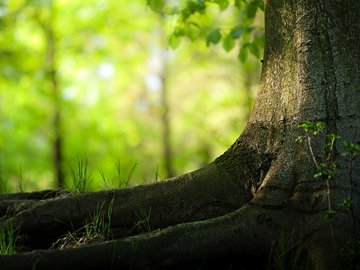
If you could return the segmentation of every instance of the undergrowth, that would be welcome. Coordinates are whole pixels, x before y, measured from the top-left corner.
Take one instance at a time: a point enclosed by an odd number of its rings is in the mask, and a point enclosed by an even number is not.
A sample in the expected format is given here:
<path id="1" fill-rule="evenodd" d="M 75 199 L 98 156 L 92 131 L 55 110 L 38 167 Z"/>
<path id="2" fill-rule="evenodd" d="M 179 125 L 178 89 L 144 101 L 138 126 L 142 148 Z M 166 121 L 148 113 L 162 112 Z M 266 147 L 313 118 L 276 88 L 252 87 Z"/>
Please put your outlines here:
<path id="1" fill-rule="evenodd" d="M 74 227 L 71 223 L 73 230 L 69 232 L 63 237 L 59 239 L 54 243 L 52 244 L 52 248 L 61 249 L 69 247 L 76 247 L 81 245 L 90 243 L 98 241 L 104 241 L 112 239 L 111 218 L 114 202 L 115 197 L 113 197 L 108 206 L 105 210 L 105 201 L 99 206 L 96 209 L 89 219 L 85 222 L 84 226 L 78 229 L 74 229 Z"/>
<path id="2" fill-rule="evenodd" d="M 360 156 L 360 145 L 355 143 L 356 131 L 351 141 L 346 140 L 337 134 L 331 133 L 323 122 L 316 122 L 306 121 L 297 127 L 304 131 L 304 135 L 297 138 L 298 143 L 306 142 L 312 159 L 316 168 L 314 178 L 324 181 L 326 185 L 327 208 L 324 212 L 325 220 L 328 221 L 331 229 L 331 236 L 334 240 L 335 233 L 332 226 L 332 222 L 336 220 L 339 210 L 350 214 L 352 222 L 349 232 L 349 239 L 343 248 L 337 249 L 334 241 L 334 246 L 337 251 L 337 255 L 342 269 L 360 269 L 360 241 L 356 239 L 357 235 L 355 230 L 356 224 L 359 220 L 354 211 L 355 190 L 356 189 L 353 170 L 354 161 Z M 336 186 L 335 177 L 339 165 L 338 158 L 343 157 L 346 165 L 345 166 L 348 176 L 348 190 L 341 203 L 335 206 L 331 199 L 331 188 Z M 321 134 L 325 136 L 325 141 L 322 147 L 323 155 L 316 155 L 314 152 L 313 140 Z"/>
<path id="3" fill-rule="evenodd" d="M 88 161 L 86 157 L 85 160 L 81 159 L 77 159 L 77 167 L 75 168 L 71 167 L 71 171 L 72 185 L 68 187 L 69 189 L 70 190 L 76 193 L 82 193 L 88 190 L 89 184 L 90 184 L 92 179 L 91 174 L 92 173 L 88 171 Z"/>
<path id="4" fill-rule="evenodd" d="M 18 231 L 15 227 L 14 229 L 11 223 L 6 223 L 5 227 L 1 226 L 0 227 L 0 255 L 8 255 L 15 254 L 16 252 L 18 236 Z"/>

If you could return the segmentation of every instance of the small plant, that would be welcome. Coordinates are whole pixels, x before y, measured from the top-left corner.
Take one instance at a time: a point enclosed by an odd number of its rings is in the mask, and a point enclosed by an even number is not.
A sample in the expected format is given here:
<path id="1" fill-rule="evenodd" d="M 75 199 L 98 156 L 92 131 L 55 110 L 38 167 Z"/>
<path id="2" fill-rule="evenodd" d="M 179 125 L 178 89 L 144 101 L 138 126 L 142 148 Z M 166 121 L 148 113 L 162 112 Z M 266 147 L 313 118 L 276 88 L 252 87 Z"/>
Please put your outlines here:
<path id="1" fill-rule="evenodd" d="M 18 235 L 18 230 L 13 228 L 12 224 L 10 223 L 6 223 L 5 227 L 1 226 L 0 229 L 0 255 L 6 255 L 15 254 L 16 252 L 17 241 Z"/>
<path id="2" fill-rule="evenodd" d="M 117 177 L 119 182 L 118 187 L 121 188 L 125 188 L 129 186 L 129 183 L 138 164 L 136 161 L 133 166 L 130 170 L 127 176 L 127 178 L 122 179 L 121 174 L 121 164 L 119 159 L 115 164 L 116 166 Z"/>
<path id="3" fill-rule="evenodd" d="M 19 192 L 23 193 L 25 190 L 24 181 L 22 171 L 22 167 L 20 163 L 19 167 L 19 171 L 18 184 L 18 188 Z"/>
<path id="4" fill-rule="evenodd" d="M 155 182 L 157 182 L 160 178 L 161 180 L 161 177 L 159 171 L 159 166 L 157 165 L 155 173 Z"/>
<path id="5" fill-rule="evenodd" d="M 103 206 L 104 208 L 104 203 L 99 207 L 96 210 L 93 216 L 92 215 L 92 220 L 84 226 L 85 232 L 85 237 L 90 240 L 97 239 L 105 240 L 110 238 L 111 234 L 111 217 L 114 201 L 114 196 L 113 198 L 109 204 L 107 212 L 104 211 Z"/>
<path id="6" fill-rule="evenodd" d="M 76 247 L 96 241 L 104 241 L 112 238 L 111 222 L 111 218 L 113 207 L 115 197 L 113 197 L 109 204 L 107 211 L 104 208 L 105 203 L 102 203 L 102 205 L 96 209 L 94 213 L 88 222 L 82 227 L 76 230 L 74 228 L 73 224 L 71 224 L 72 232 L 68 232 L 65 236 L 59 239 L 54 243 L 52 244 L 52 248 L 63 249 L 69 247 Z"/>
<path id="7" fill-rule="evenodd" d="M 298 128 L 303 129 L 305 133 L 305 135 L 304 136 L 300 136 L 295 140 L 298 142 L 302 142 L 306 140 L 308 145 L 309 150 L 314 163 L 317 167 L 319 166 L 313 151 L 313 148 L 311 142 L 314 136 L 318 135 L 319 133 L 325 129 L 325 124 L 322 122 L 316 122 L 316 123 L 309 121 L 305 121 L 305 122 L 299 125 Z"/>
<path id="8" fill-rule="evenodd" d="M 324 147 L 325 153 L 322 161 L 318 161 L 315 156 L 311 142 L 312 138 L 327 128 L 323 122 L 316 122 L 306 121 L 299 125 L 298 127 L 304 130 L 305 134 L 306 135 L 297 137 L 297 141 L 302 142 L 306 139 L 310 153 L 316 167 L 316 172 L 314 176 L 316 178 L 325 180 L 327 185 L 328 208 L 325 212 L 326 219 L 332 221 L 336 215 L 336 211 L 332 208 L 330 198 L 330 183 L 334 178 L 334 173 L 337 167 L 334 156 L 336 142 L 340 141 L 343 150 L 341 155 L 347 158 L 349 183 L 349 197 L 345 197 L 340 207 L 347 209 L 350 211 L 352 219 L 353 227 L 355 226 L 355 216 L 353 208 L 354 193 L 353 162 L 360 154 L 360 146 L 352 142 L 344 140 L 338 135 L 331 133 L 326 136 L 327 142 Z"/>
<path id="9" fill-rule="evenodd" d="M 112 180 L 111 182 L 108 178 L 106 178 L 104 171 L 100 168 L 98 168 L 98 171 L 102 179 L 105 190 L 106 189 L 108 190 L 111 189 L 115 188 L 113 186 Z"/>
<path id="10" fill-rule="evenodd" d="M 337 209 L 344 209 L 350 212 L 352 221 L 350 233 L 350 240 L 341 252 L 340 259 L 345 258 L 348 262 L 354 251 L 358 252 L 359 248 L 359 242 L 353 240 L 353 236 L 357 219 L 353 207 L 355 187 L 353 176 L 353 162 L 360 154 L 360 146 L 352 142 L 344 140 L 338 135 L 331 133 L 326 136 L 327 142 L 324 148 L 325 151 L 323 160 L 319 161 L 315 157 L 311 142 L 312 138 L 317 135 L 326 128 L 325 124 L 321 122 L 315 122 L 306 121 L 298 127 L 304 130 L 306 136 L 300 136 L 296 140 L 302 142 L 306 139 L 310 153 L 316 167 L 316 172 L 314 176 L 316 178 L 326 180 L 327 192 L 328 208 L 325 212 L 325 216 L 326 220 L 331 221 L 335 220 L 337 211 L 332 208 L 330 197 L 330 182 L 334 180 L 334 173 L 337 167 L 337 163 L 335 161 L 335 147 L 338 140 L 342 148 L 341 155 L 346 158 L 348 166 L 349 192 L 349 196 L 345 197 Z M 331 223 L 330 226 L 333 237 L 334 233 Z M 355 256 L 358 261 L 359 256 Z M 354 247 L 353 243 L 357 243 Z M 359 265 L 356 269 L 360 269 Z M 353 139 L 354 142 L 355 135 Z"/>
<path id="11" fill-rule="evenodd" d="M 138 198 L 134 195 L 138 210 L 139 210 L 139 214 L 138 212 L 137 216 L 139 220 L 135 225 L 134 227 L 141 231 L 144 231 L 149 232 L 153 230 L 150 222 L 151 212 L 151 207 L 147 209 L 146 208 Z"/>
<path id="12" fill-rule="evenodd" d="M 77 169 L 71 168 L 72 183 L 72 187 L 70 187 L 70 190 L 72 190 L 77 193 L 82 193 L 86 191 L 91 181 L 91 173 L 88 172 L 88 163 L 87 159 L 83 160 L 78 159 L 77 164 Z"/>
<path id="13" fill-rule="evenodd" d="M 106 177 L 104 172 L 102 169 L 98 169 L 99 172 L 103 181 L 104 185 L 106 189 L 120 188 L 125 188 L 129 186 L 129 183 L 136 168 L 138 164 L 138 163 L 135 162 L 133 166 L 130 170 L 126 178 L 123 178 L 122 175 L 121 163 L 119 159 L 115 162 L 116 176 L 114 176 L 112 181 L 107 178 Z"/>
<path id="14" fill-rule="evenodd" d="M 9 193 L 8 187 L 8 183 L 7 180 L 6 180 L 0 176 L 0 193 L 5 194 Z"/>
<path id="15" fill-rule="evenodd" d="M 334 177 L 334 172 L 337 166 L 336 162 L 334 160 L 334 151 L 336 142 L 340 137 L 332 133 L 327 135 L 326 138 L 328 142 L 325 146 L 324 158 L 322 160 L 318 161 L 314 153 L 312 142 L 313 138 L 318 135 L 326 129 L 325 123 L 321 122 L 316 122 L 306 121 L 297 127 L 304 130 L 305 134 L 304 136 L 299 136 L 297 139 L 298 142 L 306 141 L 313 161 L 316 167 L 316 171 L 314 177 L 318 179 L 322 179 L 326 182 L 327 190 L 327 198 L 328 208 L 325 212 L 325 218 L 331 222 L 335 217 L 336 211 L 332 209 L 330 191 L 330 184 Z"/>
<path id="16" fill-rule="evenodd" d="M 139 209 L 140 209 L 140 213 L 141 214 L 137 215 L 139 219 L 139 224 L 138 224 L 141 228 L 145 228 L 145 231 L 149 232 L 152 231 L 152 227 L 150 223 L 151 210 L 151 206 L 146 212 L 145 208 L 144 208 L 140 206 Z"/>

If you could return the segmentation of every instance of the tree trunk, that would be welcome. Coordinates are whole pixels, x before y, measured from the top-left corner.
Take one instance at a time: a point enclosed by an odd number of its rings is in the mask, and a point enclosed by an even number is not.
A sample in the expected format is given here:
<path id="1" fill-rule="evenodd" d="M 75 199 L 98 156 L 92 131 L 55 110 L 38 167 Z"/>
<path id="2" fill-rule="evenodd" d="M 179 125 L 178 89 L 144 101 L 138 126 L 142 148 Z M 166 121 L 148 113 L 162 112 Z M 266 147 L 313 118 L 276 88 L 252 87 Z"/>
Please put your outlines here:
<path id="1" fill-rule="evenodd" d="M 163 159 L 166 179 L 174 176 L 173 159 L 173 153 L 171 141 L 171 114 L 169 100 L 169 94 L 170 90 L 167 83 L 168 76 L 168 56 L 162 51 L 160 58 L 162 62 L 162 67 L 158 75 L 161 81 L 161 95 L 160 99 L 161 109 L 162 138 L 162 145 Z M 165 23 L 164 19 L 164 15 L 159 15 L 159 30 L 160 34 L 159 41 L 160 44 L 158 45 L 161 50 L 164 50 L 165 46 L 164 41 L 166 39 L 163 27 Z"/>
<path id="2" fill-rule="evenodd" d="M 61 96 L 58 77 L 58 72 L 56 64 L 56 40 L 53 23 L 55 13 L 53 3 L 51 0 L 49 3 L 49 16 L 48 20 L 42 23 L 43 30 L 46 37 L 47 46 L 46 57 L 46 71 L 48 75 L 47 78 L 49 81 L 49 86 L 50 86 L 53 98 L 53 134 L 52 147 L 53 161 L 55 181 L 57 187 L 64 187 L 63 152 L 63 136 L 61 126 Z"/>
<path id="3" fill-rule="evenodd" d="M 9 223 L 18 228 L 24 244 L 31 250 L 38 244 L 42 248 L 47 247 L 68 230 L 78 230 L 100 206 L 110 211 L 114 240 L 80 245 L 81 247 L 28 252 L 0 257 L 0 268 L 23 269 L 34 266 L 38 269 L 62 269 L 76 265 L 79 269 L 123 268 L 140 269 L 200 269 L 213 268 L 218 264 L 220 269 L 230 269 L 289 268 L 300 262 L 308 262 L 315 269 L 336 269 L 342 266 L 339 250 L 349 240 L 359 239 L 360 197 L 359 188 L 360 160 L 351 160 L 351 165 L 341 154 L 343 150 L 339 144 L 324 153 L 323 148 L 328 143 L 327 134 L 337 134 L 347 141 L 359 144 L 360 136 L 356 131 L 360 125 L 360 19 L 360 2 L 356 0 L 327 1 L 297 0 L 290 1 L 273 0 L 265 2 L 265 47 L 260 89 L 254 109 L 245 130 L 229 150 L 209 165 L 197 171 L 159 183 L 127 189 L 75 195 L 67 194 L 52 199 L 12 205 L 0 222 L 2 227 Z M 326 133 L 312 138 L 310 146 L 295 141 L 303 133 L 297 126 L 306 120 L 321 121 L 327 124 Z M 323 159 L 327 162 L 336 161 L 337 165 L 333 179 L 313 178 L 317 168 Z M 334 208 L 346 198 L 351 198 L 350 206 L 343 210 Z M 330 219 L 328 214 L 336 209 L 335 217 Z M 147 213 L 146 219 L 140 213 Z M 144 233 L 144 228 L 152 231 Z"/>

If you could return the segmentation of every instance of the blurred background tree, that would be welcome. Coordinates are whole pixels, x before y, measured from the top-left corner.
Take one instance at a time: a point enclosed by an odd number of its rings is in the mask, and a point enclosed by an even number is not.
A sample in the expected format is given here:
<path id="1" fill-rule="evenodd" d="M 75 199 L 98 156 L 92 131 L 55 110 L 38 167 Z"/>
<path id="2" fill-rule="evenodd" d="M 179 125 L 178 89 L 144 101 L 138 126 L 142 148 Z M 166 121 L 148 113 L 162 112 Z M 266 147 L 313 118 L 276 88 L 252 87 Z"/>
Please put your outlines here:
<path id="1" fill-rule="evenodd" d="M 119 185 L 119 178 L 131 178 L 129 184 L 134 185 L 157 180 L 195 169 L 211 161 L 229 147 L 244 126 L 252 106 L 259 78 L 261 62 L 257 48 L 262 46 L 262 12 L 252 13 L 250 4 L 246 14 L 241 14 L 233 6 L 207 5 L 207 13 L 200 16 L 193 14 L 192 24 L 182 24 L 187 31 L 180 32 L 179 14 L 170 17 L 152 12 L 143 0 L 126 1 L 122 0 L 0 0 L 0 9 L 0 188 L 0 192 L 12 192 L 25 189 L 29 191 L 70 185 L 72 173 L 81 163 L 86 165 L 92 180 L 89 187 L 92 191 L 108 187 L 107 178 L 115 187 Z M 247 31 L 249 17 L 258 26 L 258 31 Z M 199 22 L 206 26 L 204 31 L 195 25 Z M 221 41 L 222 46 L 213 46 Z"/>

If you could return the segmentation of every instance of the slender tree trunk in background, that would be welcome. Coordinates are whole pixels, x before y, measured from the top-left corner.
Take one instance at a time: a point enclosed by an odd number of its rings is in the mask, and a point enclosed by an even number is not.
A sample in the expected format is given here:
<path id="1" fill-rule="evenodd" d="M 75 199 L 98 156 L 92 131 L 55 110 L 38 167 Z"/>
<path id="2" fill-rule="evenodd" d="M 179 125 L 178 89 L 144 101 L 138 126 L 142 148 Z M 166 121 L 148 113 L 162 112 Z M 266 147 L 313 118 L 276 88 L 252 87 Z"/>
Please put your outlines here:
<path id="1" fill-rule="evenodd" d="M 162 115 L 161 115 L 163 131 L 162 135 L 163 141 L 163 155 L 165 171 L 165 177 L 168 178 L 174 176 L 174 171 L 173 166 L 172 155 L 171 136 L 170 113 L 168 95 L 168 90 L 166 78 L 166 74 L 165 70 L 161 76 L 162 83 L 161 96 L 161 101 Z"/>
<path id="2" fill-rule="evenodd" d="M 4 156 L 3 151 L 0 147 L 0 193 L 6 193 L 6 186 L 4 181 L 5 181 L 3 177 L 3 166 L 4 168 L 3 160 Z M 0 143 L 1 144 L 4 142 L 2 141 Z M 1 105 L 1 101 L 0 99 L 0 103 Z M 2 140 L 1 138 L 0 140 Z"/>
<path id="3" fill-rule="evenodd" d="M 58 80 L 56 61 L 56 38 L 54 32 L 53 26 L 54 16 L 54 7 L 51 1 L 50 11 L 50 15 L 47 21 L 43 26 L 46 38 L 47 43 L 46 68 L 46 72 L 48 75 L 49 84 L 52 90 L 53 100 L 54 104 L 53 109 L 53 129 L 54 133 L 53 138 L 53 144 L 52 148 L 53 154 L 53 162 L 55 174 L 56 187 L 63 187 L 64 185 L 63 157 L 62 155 L 63 141 L 63 136 L 61 126 L 61 98 L 59 85 Z"/>
<path id="4" fill-rule="evenodd" d="M 355 131 L 360 127 L 360 1 L 356 0 L 291 0 L 270 0 L 265 2 L 265 49 L 260 87 L 256 103 L 246 128 L 231 148 L 209 165 L 199 170 L 163 182 L 127 189 L 84 194 L 40 202 L 32 201 L 20 204 L 16 203 L 15 194 L 6 198 L 7 214 L 0 221 L 1 228 L 10 223 L 19 228 L 23 241 L 29 245 L 41 240 L 50 245 L 49 239 L 44 239 L 44 235 L 59 236 L 70 228 L 75 229 L 83 227 L 84 222 L 97 208 L 100 202 L 107 209 L 112 205 L 111 224 L 116 240 L 86 245 L 73 249 L 37 251 L 0 257 L 0 268 L 29 269 L 35 265 L 37 269 L 62 269 L 76 265 L 81 269 L 112 268 L 143 269 L 213 269 L 220 263 L 219 269 L 239 268 L 254 269 L 270 267 L 274 269 L 294 269 L 294 264 L 306 262 L 308 257 L 313 269 L 351 269 L 357 261 L 341 262 L 341 249 L 349 240 L 360 240 L 360 159 L 352 160 L 351 169 L 347 159 L 339 154 L 344 150 L 337 144 L 330 152 L 328 160 L 338 163 L 332 182 L 314 178 L 315 168 L 314 159 L 320 162 L 324 157 L 324 145 L 328 144 L 327 135 L 320 135 L 312 139 L 312 152 L 308 146 L 295 141 L 302 133 L 298 126 L 306 120 L 321 121 L 327 124 L 327 134 L 334 133 L 348 141 L 360 144 L 360 133 Z M 144 209 L 152 214 L 146 220 L 157 230 L 132 236 L 140 223 L 138 213 Z M 351 198 L 351 208 L 334 208 L 347 198 Z M 328 210 L 337 210 L 334 219 L 326 220 L 325 215 Z M 267 264 L 270 254 L 274 260 Z M 345 255 L 356 254 L 354 249 Z"/>
<path id="5" fill-rule="evenodd" d="M 169 99 L 168 95 L 169 93 L 169 89 L 167 83 L 168 71 L 167 56 L 163 54 L 161 55 L 162 67 L 161 74 L 159 74 L 162 82 L 161 93 L 161 113 L 162 129 L 163 156 L 165 171 L 165 177 L 168 178 L 174 176 L 175 173 L 173 167 L 173 154 L 171 142 L 171 127 L 170 112 Z M 163 30 L 164 20 L 164 16 L 159 14 L 160 18 L 159 20 L 160 42 L 161 50 L 165 49 L 164 41 L 166 38 Z"/>
<path id="6" fill-rule="evenodd" d="M 4 172 L 4 150 L 3 148 L 5 144 L 5 141 L 3 136 L 0 136 L 0 193 L 5 193 L 7 192 L 6 187 L 6 182 L 3 176 Z M 0 94 L 0 120 L 1 126 L 2 126 L 4 122 L 3 115 L 4 115 L 2 109 L 3 102 L 2 98 L 2 94 Z M 0 131 L 1 133 L 1 129 Z"/>

